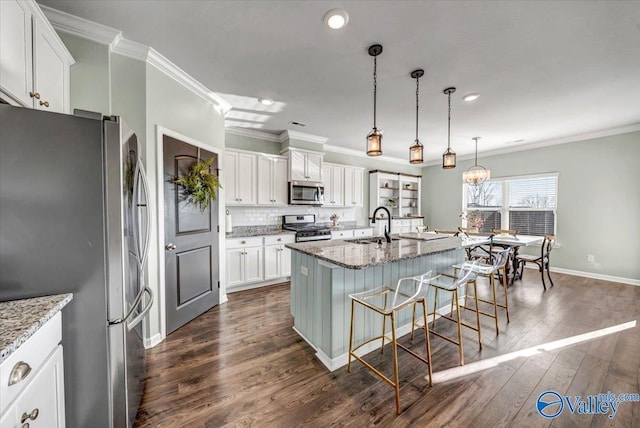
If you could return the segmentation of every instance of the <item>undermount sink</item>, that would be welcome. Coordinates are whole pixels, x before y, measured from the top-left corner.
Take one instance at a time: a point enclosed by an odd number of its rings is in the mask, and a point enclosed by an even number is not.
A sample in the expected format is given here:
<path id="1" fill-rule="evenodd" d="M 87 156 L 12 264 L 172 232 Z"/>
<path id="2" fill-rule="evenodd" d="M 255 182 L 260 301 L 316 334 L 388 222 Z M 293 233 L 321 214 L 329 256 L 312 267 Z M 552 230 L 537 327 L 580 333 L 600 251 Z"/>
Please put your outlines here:
<path id="1" fill-rule="evenodd" d="M 386 242 L 385 238 L 383 237 L 370 237 L 368 238 L 347 239 L 343 240 L 346 242 L 360 244 L 376 244 L 380 241 L 384 243 Z M 391 239 L 394 241 L 400 240 L 400 238 L 395 238 L 395 237 Z"/>

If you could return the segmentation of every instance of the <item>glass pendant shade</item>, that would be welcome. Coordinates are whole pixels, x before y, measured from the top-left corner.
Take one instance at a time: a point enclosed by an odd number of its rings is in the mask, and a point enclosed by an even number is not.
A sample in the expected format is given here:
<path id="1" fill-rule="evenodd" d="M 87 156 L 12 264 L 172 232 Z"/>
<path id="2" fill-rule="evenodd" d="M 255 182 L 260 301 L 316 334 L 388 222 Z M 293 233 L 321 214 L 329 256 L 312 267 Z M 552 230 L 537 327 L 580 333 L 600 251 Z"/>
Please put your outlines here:
<path id="1" fill-rule="evenodd" d="M 414 145 L 410 147 L 410 163 L 412 164 L 416 164 L 423 163 L 423 145 L 417 140 L 416 140 Z"/>
<path id="2" fill-rule="evenodd" d="M 477 160 L 477 147 L 478 141 L 481 137 L 474 137 L 475 143 L 475 161 L 474 165 L 468 169 L 463 174 L 463 181 L 468 184 L 475 185 L 479 184 L 489 179 L 490 179 L 490 170 L 489 170 L 482 166 L 478 165 Z"/>
<path id="3" fill-rule="evenodd" d="M 456 167 L 456 154 L 457 153 L 453 152 L 449 147 L 446 152 L 442 155 L 443 159 L 443 163 L 442 165 L 443 169 L 451 169 Z"/>
<path id="4" fill-rule="evenodd" d="M 378 156 L 382 155 L 382 144 L 381 146 L 382 138 L 382 133 L 378 129 L 374 127 L 371 132 L 367 136 L 367 156 Z"/>

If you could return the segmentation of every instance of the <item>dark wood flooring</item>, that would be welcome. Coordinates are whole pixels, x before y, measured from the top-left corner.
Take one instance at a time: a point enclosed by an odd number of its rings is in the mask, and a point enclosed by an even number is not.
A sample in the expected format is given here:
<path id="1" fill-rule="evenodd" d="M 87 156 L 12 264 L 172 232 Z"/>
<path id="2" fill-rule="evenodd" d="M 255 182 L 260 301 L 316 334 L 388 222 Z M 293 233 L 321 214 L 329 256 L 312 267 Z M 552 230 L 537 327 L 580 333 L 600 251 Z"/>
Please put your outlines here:
<path id="1" fill-rule="evenodd" d="M 490 319 L 483 320 L 483 350 L 479 352 L 473 331 L 465 331 L 465 367 L 458 369 L 457 347 L 434 336 L 431 340 L 436 384 L 429 388 L 426 378 L 426 367 L 400 350 L 401 404 L 403 414 L 396 416 L 393 389 L 355 361 L 352 373 L 347 373 L 346 367 L 330 372 L 317 360 L 311 347 L 293 331 L 289 305 L 289 283 L 229 295 L 229 302 L 211 310 L 172 334 L 162 343 L 148 351 L 148 369 L 145 392 L 136 423 L 137 427 L 205 427 L 238 426 L 278 427 L 375 426 L 493 427 L 506 426 L 598 427 L 603 426 L 640 427 L 640 402 L 622 402 L 614 419 L 599 415 L 571 415 L 566 408 L 556 420 L 543 419 L 536 411 L 536 399 L 544 390 L 553 390 L 563 395 L 586 396 L 610 391 L 616 393 L 640 393 L 640 326 L 555 349 L 541 350 L 542 345 L 640 319 L 640 287 L 553 273 L 555 286 L 544 293 L 537 271 L 527 270 L 523 281 L 517 281 L 510 289 L 511 323 L 502 316 L 500 334 L 496 336 Z M 369 354 L 387 373 L 391 373 L 391 352 Z M 453 334 L 455 326 L 441 319 L 437 326 Z M 417 339 L 412 346 L 423 350 L 424 343 Z M 493 361 L 491 367 L 479 370 L 478 365 Z M 524 355 L 512 354 L 525 349 L 533 351 Z"/>

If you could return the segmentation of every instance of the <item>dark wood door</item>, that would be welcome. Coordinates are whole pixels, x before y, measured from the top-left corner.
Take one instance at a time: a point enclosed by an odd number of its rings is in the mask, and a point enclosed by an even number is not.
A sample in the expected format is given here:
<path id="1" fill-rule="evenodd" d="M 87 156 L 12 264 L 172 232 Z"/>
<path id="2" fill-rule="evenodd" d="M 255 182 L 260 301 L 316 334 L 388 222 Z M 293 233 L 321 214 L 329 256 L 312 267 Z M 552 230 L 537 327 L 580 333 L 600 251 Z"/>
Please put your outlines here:
<path id="1" fill-rule="evenodd" d="M 219 303 L 219 234 L 218 201 L 212 201 L 206 211 L 188 201 L 188 197 L 178 185 L 172 182 L 173 178 L 183 174 L 199 160 L 206 160 L 215 157 L 211 167 L 218 171 L 218 158 L 212 153 L 165 135 L 163 137 L 165 220 L 165 282 L 167 335 Z"/>

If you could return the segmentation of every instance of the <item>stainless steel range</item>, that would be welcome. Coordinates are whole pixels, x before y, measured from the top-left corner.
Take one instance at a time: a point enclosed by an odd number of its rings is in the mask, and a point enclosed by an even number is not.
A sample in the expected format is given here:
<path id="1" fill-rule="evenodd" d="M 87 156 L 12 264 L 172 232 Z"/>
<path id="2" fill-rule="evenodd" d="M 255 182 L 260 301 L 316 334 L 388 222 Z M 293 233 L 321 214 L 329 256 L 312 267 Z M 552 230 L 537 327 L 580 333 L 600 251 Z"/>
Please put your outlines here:
<path id="1" fill-rule="evenodd" d="M 323 240 L 331 240 L 331 232 L 329 228 L 325 226 L 318 226 L 315 222 L 315 214 L 308 214 L 306 215 L 287 215 L 283 216 L 283 223 L 282 228 L 287 230 L 296 231 L 296 242 L 301 242 Z"/>

